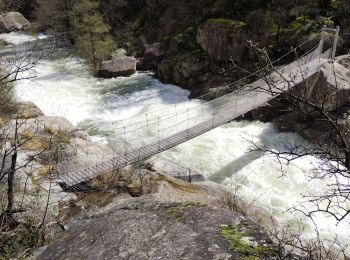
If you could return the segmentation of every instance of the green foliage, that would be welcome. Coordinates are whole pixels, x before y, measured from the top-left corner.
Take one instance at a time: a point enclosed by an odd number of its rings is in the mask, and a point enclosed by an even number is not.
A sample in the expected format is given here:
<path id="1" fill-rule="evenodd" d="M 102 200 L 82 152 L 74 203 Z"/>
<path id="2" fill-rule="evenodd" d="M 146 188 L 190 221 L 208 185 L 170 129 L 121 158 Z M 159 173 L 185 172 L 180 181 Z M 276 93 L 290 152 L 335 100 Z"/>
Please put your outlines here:
<path id="1" fill-rule="evenodd" d="M 265 28 L 267 33 L 272 34 L 277 34 L 278 32 L 279 27 L 278 26 L 274 21 L 273 15 L 271 11 L 267 11 L 265 14 Z"/>
<path id="2" fill-rule="evenodd" d="M 238 32 L 246 28 L 247 24 L 245 22 L 241 21 L 234 20 L 222 18 L 218 18 L 214 19 L 209 19 L 209 22 L 220 24 L 224 26 L 226 26 L 236 30 Z"/>
<path id="3" fill-rule="evenodd" d="M 220 232 L 221 235 L 230 242 L 230 249 L 247 256 L 242 259 L 256 260 L 261 258 L 258 257 L 267 257 L 272 256 L 276 254 L 276 249 L 272 247 L 268 246 L 258 246 L 260 245 L 254 246 L 249 244 L 245 242 L 242 238 L 247 237 L 252 237 L 256 232 L 250 228 L 243 232 L 238 230 L 239 228 L 229 225 L 225 225 L 221 227 Z M 246 223 L 241 223 L 241 225 L 246 226 Z"/>
<path id="4" fill-rule="evenodd" d="M 38 27 L 43 29 L 48 30 L 56 34 L 64 33 L 67 29 L 68 23 L 68 16 L 67 11 L 66 1 L 58 0 L 36 0 L 36 7 L 33 13 L 34 17 L 35 17 L 35 21 Z"/>
<path id="5" fill-rule="evenodd" d="M 183 49 L 191 49 L 196 47 L 196 29 L 195 31 L 194 27 L 191 26 L 189 27 L 188 27 L 182 32 L 175 35 L 172 39 L 177 45 L 178 46 Z"/>
<path id="6" fill-rule="evenodd" d="M 334 27 L 334 25 L 333 21 L 329 18 L 325 17 L 321 17 L 317 20 L 311 19 L 307 17 L 303 16 L 299 16 L 301 17 L 297 17 L 290 25 L 289 28 L 294 31 L 298 34 L 310 34 L 310 33 L 319 31 L 322 27 L 324 24 L 328 27 Z"/>
<path id="7" fill-rule="evenodd" d="M 179 222 L 185 223 L 186 221 L 185 214 L 184 216 L 185 211 L 191 208 L 194 208 L 202 206 L 202 204 L 196 202 L 186 201 L 181 203 L 180 203 L 175 206 L 170 207 L 167 211 L 170 214 Z"/>
<path id="8" fill-rule="evenodd" d="M 15 112 L 16 112 L 15 103 L 13 100 L 13 91 L 12 93 L 13 84 L 8 82 L 10 74 L 9 70 L 6 65 L 4 66 L 3 64 L 3 67 L 0 67 L 0 117 L 5 117 L 5 119 L 9 115 Z M 2 44 L 2 42 L 5 46 L 5 43 L 0 40 L 0 49 Z"/>
<path id="9" fill-rule="evenodd" d="M 234 36 L 238 33 L 246 29 L 247 28 L 247 24 L 245 22 L 241 21 L 234 20 L 221 18 L 217 18 L 215 19 L 209 19 L 208 22 L 215 24 L 216 24 L 229 30 L 229 35 L 233 37 Z"/>
<path id="10" fill-rule="evenodd" d="M 111 57 L 114 59 L 116 59 L 127 55 L 127 52 L 123 49 L 115 49 L 117 50 L 113 50 L 112 54 L 111 52 Z"/>
<path id="11" fill-rule="evenodd" d="M 13 99 L 13 95 L 12 91 L 13 85 L 9 83 L 4 83 L 0 81 L 0 116 L 4 117 L 8 117 L 11 114 L 15 112 L 16 112 L 16 108 L 15 103 Z M 2 74 L 3 76 L 3 74 L 0 67 L 0 78 Z"/>
<path id="12" fill-rule="evenodd" d="M 340 0 L 331 0 L 331 7 L 335 9 L 339 8 L 339 6 L 340 6 L 342 1 Z"/>
<path id="13" fill-rule="evenodd" d="M 41 230 L 36 228 L 31 227 L 25 228 L 27 227 L 21 227 L 14 230 L 9 231 L 5 232 L 0 230 L 0 259 L 5 259 L 18 258 L 18 255 L 25 250 L 32 249 L 40 245 L 41 241 Z"/>
<path id="14" fill-rule="evenodd" d="M 343 20 L 342 22 L 347 21 L 347 25 L 349 21 L 350 9 L 350 1 L 348 0 L 331 0 L 331 6 L 333 13 L 333 15 L 337 16 L 337 17 L 340 21 Z"/>
<path id="15" fill-rule="evenodd" d="M 185 61 L 183 60 L 193 59 L 204 60 L 209 58 L 207 54 L 201 49 L 198 48 L 193 50 L 189 50 L 182 52 L 178 53 L 178 54 L 175 59 L 178 62 Z"/>
<path id="16" fill-rule="evenodd" d="M 99 6 L 99 2 L 95 0 L 82 0 L 74 4 L 70 16 L 71 24 L 73 28 L 73 33 L 76 43 L 76 48 L 81 55 L 87 59 L 91 66 L 93 73 L 96 74 L 102 61 L 108 58 L 114 47 L 114 41 L 111 35 L 109 34 L 110 26 L 105 23 L 102 14 L 98 10 Z"/>

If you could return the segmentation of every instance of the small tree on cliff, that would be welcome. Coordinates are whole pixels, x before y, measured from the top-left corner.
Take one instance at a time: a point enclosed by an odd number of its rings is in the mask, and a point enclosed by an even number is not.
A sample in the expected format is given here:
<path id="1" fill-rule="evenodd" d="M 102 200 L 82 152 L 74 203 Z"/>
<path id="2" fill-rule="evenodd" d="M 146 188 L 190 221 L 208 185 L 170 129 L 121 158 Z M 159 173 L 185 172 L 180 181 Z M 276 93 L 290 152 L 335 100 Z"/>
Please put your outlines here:
<path id="1" fill-rule="evenodd" d="M 70 19 L 73 30 L 73 36 L 75 37 L 76 47 L 79 53 L 89 61 L 93 74 L 96 74 L 102 61 L 108 57 L 113 49 L 114 43 L 112 36 L 109 34 L 110 28 L 104 21 L 103 17 L 99 11 L 99 2 L 95 0 L 82 0 L 73 4 Z"/>

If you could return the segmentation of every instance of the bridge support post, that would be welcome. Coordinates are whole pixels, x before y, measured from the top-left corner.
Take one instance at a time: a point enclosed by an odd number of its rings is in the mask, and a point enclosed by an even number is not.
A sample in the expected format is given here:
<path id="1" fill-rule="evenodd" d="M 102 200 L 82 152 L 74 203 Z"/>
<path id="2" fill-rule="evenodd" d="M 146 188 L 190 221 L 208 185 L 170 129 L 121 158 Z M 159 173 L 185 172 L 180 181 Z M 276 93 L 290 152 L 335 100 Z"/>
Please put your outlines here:
<path id="1" fill-rule="evenodd" d="M 325 37 L 325 35 L 327 28 L 325 24 L 322 29 L 322 34 L 321 39 L 319 45 L 319 56 L 321 56 L 323 52 Z"/>
<path id="2" fill-rule="evenodd" d="M 335 60 L 337 45 L 338 40 L 339 36 L 340 27 L 338 26 L 337 25 L 335 32 L 335 36 L 333 45 L 332 60 Z"/>

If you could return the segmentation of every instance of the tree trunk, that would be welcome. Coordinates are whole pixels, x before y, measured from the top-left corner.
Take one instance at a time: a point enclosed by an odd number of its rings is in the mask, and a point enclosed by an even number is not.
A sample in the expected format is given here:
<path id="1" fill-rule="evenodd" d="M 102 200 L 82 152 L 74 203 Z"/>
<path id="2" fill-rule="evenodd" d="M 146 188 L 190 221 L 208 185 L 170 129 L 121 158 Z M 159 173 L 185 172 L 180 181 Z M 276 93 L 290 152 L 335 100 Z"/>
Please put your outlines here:
<path id="1" fill-rule="evenodd" d="M 14 203 L 14 193 L 13 195 L 14 178 L 16 170 L 17 159 L 18 153 L 18 147 L 17 149 L 18 141 L 18 129 L 19 127 L 18 122 L 16 119 L 15 133 L 15 137 L 14 135 L 15 141 L 15 145 L 13 154 L 11 157 L 11 167 L 8 173 L 8 179 L 7 198 L 8 201 L 6 211 L 5 213 L 9 216 L 13 215 L 12 214 L 13 207 Z"/>
<path id="2" fill-rule="evenodd" d="M 92 53 L 92 62 L 93 68 L 94 72 L 93 70 L 94 75 L 96 75 L 98 70 L 96 53 L 95 45 L 93 37 L 93 33 L 91 31 L 90 34 L 90 38 Z"/>
<path id="3" fill-rule="evenodd" d="M 14 178 L 16 169 L 17 157 L 17 149 L 12 156 L 11 159 L 11 168 L 8 174 L 8 185 L 7 198 L 8 200 L 7 207 L 6 211 L 7 215 L 11 215 L 12 209 L 13 209 L 14 201 L 13 187 L 14 185 Z"/>

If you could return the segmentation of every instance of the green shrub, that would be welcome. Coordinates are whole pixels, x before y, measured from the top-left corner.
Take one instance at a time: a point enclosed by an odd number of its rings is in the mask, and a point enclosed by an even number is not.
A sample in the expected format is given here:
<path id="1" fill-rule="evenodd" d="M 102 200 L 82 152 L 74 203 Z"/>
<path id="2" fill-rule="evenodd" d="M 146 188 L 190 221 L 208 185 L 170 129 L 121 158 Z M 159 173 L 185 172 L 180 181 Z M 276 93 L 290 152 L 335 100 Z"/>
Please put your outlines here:
<path id="1" fill-rule="evenodd" d="M 19 258 L 20 254 L 26 250 L 33 249 L 40 245 L 41 241 L 41 229 L 34 228 L 32 227 L 28 228 L 24 227 L 20 227 L 16 229 L 6 232 L 0 232 L 0 259 Z"/>

